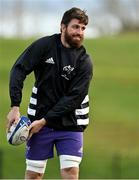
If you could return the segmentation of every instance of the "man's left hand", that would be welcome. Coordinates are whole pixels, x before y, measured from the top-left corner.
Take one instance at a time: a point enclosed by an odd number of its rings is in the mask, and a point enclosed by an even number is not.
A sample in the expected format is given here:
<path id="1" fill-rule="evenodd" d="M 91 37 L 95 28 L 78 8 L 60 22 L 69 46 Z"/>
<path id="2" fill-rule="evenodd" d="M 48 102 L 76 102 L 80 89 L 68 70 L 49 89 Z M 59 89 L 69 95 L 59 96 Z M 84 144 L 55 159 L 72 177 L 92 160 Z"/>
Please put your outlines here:
<path id="1" fill-rule="evenodd" d="M 28 139 L 30 139 L 33 134 L 39 132 L 42 128 L 43 127 L 46 125 L 46 121 L 43 117 L 42 119 L 33 121 L 30 126 L 29 128 L 30 130 Z"/>

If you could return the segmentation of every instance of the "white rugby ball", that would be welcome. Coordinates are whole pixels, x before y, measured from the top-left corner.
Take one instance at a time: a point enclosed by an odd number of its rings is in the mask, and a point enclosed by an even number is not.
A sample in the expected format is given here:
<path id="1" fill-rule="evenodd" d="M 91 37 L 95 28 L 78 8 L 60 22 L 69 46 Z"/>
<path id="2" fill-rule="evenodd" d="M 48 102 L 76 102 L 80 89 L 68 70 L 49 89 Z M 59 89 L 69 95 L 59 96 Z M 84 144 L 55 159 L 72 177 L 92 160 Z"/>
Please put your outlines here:
<path id="1" fill-rule="evenodd" d="M 17 124 L 13 124 L 10 128 L 9 132 L 7 134 L 7 141 L 12 145 L 19 145 L 23 143 L 27 140 L 29 133 L 29 126 L 31 123 L 30 119 L 25 116 L 21 116 Z"/>

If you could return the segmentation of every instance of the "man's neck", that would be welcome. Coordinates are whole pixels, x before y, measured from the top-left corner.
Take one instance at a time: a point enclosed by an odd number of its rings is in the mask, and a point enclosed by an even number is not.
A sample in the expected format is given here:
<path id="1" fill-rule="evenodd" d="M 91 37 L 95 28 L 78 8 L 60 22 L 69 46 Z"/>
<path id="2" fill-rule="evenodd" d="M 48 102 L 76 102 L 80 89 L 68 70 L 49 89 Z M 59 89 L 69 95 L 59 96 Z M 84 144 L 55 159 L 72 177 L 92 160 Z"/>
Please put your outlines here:
<path id="1" fill-rule="evenodd" d="M 63 46 L 67 48 L 70 48 L 70 45 L 66 42 L 63 34 L 61 34 L 61 41 Z"/>

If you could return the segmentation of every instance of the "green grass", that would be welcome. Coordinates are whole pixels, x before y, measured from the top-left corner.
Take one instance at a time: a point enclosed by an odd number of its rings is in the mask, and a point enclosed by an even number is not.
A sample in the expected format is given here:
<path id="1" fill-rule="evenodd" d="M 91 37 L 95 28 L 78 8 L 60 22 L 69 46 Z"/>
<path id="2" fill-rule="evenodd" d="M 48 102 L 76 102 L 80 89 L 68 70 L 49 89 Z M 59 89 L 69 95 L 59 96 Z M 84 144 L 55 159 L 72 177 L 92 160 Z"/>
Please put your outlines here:
<path id="1" fill-rule="evenodd" d="M 80 178 L 89 179 L 97 178 L 101 179 L 116 178 L 139 178 L 139 173 L 138 169 L 139 165 L 139 145 L 138 141 L 139 133 L 139 73 L 138 69 L 139 67 L 139 35 L 134 33 L 130 33 L 112 37 L 102 37 L 104 38 L 86 40 L 85 43 L 88 53 L 92 56 L 94 64 L 94 76 L 91 84 L 89 93 L 90 95 L 90 124 L 84 134 L 84 155 L 80 172 Z M 24 177 L 25 164 L 24 153 L 25 146 L 13 147 L 9 145 L 6 141 L 5 129 L 6 123 L 6 116 L 10 108 L 10 103 L 8 91 L 9 76 L 9 72 L 18 55 L 34 40 L 32 39 L 23 40 L 17 39 L 4 39 L 0 38 L 0 84 L 1 89 L 0 93 L 1 97 L 0 104 L 0 115 L 1 119 L 0 124 L 1 129 L 0 136 L 0 150 L 2 151 L 1 162 L 3 162 L 2 168 L 0 167 L 2 174 L 0 178 L 11 179 L 20 178 Z M 33 84 L 33 75 L 30 75 L 26 80 L 23 92 L 23 100 L 21 106 L 21 114 L 26 114 L 26 109 L 28 104 L 32 86 Z M 59 171 L 59 161 L 56 155 L 54 159 L 49 160 L 45 176 L 47 178 L 60 178 Z"/>

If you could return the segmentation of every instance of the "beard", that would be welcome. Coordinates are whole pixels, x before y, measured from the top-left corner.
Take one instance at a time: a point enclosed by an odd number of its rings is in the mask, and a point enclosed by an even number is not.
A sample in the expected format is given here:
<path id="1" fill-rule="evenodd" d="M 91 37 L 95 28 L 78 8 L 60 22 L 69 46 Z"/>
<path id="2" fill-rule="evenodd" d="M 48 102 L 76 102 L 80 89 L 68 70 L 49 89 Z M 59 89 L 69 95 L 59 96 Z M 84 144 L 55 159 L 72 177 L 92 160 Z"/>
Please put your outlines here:
<path id="1" fill-rule="evenodd" d="M 69 34 L 67 30 L 65 32 L 65 37 L 64 35 L 65 40 L 69 45 L 71 48 L 80 48 L 82 44 L 84 38 L 83 35 L 75 34 Z"/>

